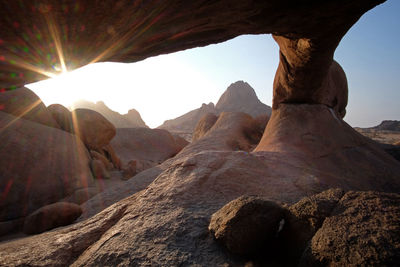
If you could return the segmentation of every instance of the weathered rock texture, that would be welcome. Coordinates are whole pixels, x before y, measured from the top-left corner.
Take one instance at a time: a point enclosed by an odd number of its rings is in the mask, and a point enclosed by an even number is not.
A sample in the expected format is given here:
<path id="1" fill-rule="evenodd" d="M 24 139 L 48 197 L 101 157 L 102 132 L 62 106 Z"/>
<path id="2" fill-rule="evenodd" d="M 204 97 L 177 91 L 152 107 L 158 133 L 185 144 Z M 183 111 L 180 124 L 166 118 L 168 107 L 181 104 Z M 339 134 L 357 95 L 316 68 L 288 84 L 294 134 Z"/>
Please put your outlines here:
<path id="1" fill-rule="evenodd" d="M 78 189 L 88 187 L 92 182 L 92 177 L 89 167 L 89 156 L 83 143 L 75 136 L 64 131 L 23 119 L 18 118 L 0 111 L 0 186 L 2 194 L 0 200 L 0 221 L 9 220 L 25 216 L 42 206 L 54 202 L 71 194 Z"/>
<path id="2" fill-rule="evenodd" d="M 115 136 L 116 132 L 114 125 L 113 125 L 99 113 L 95 111 L 87 109 L 77 109 L 72 112 L 73 123 L 75 128 L 75 134 L 80 137 L 84 144 L 90 149 L 97 150 L 101 150 L 104 146 L 108 145 L 112 138 Z"/>
<path id="3" fill-rule="evenodd" d="M 400 260 L 400 195 L 377 192 L 349 192 L 339 201 L 332 213 L 323 223 L 321 228 L 317 232 L 312 239 L 309 247 L 304 254 L 301 260 L 301 266 L 396 266 Z"/>
<path id="4" fill-rule="evenodd" d="M 99 101 L 95 103 L 89 101 L 81 100 L 76 102 L 72 105 L 71 109 L 75 109 L 79 108 L 90 109 L 95 111 L 101 114 L 117 128 L 127 128 L 144 127 L 148 127 L 142 119 L 138 111 L 134 109 L 129 110 L 127 114 L 121 114 L 112 110 L 103 103 L 105 102 Z"/>
<path id="5" fill-rule="evenodd" d="M 42 207 L 31 214 L 25 219 L 23 231 L 27 234 L 37 234 L 58 227 L 67 225 L 73 222 L 82 214 L 82 210 L 80 206 L 72 203 L 64 202 L 57 202 L 52 204 Z"/>
<path id="6" fill-rule="evenodd" d="M 269 249 L 267 248 L 276 246 L 276 238 L 280 230 L 281 222 L 284 222 L 285 209 L 274 202 L 250 196 L 244 196 L 230 202 L 212 215 L 209 227 L 208 228 L 218 242 L 222 243 L 230 252 L 241 255 L 253 255 Z"/>
<path id="7" fill-rule="evenodd" d="M 59 126 L 53 118 L 51 113 L 46 109 L 46 107 L 38 96 L 29 89 L 24 87 L 9 91 L 0 92 L 0 111 L 10 114 L 14 116 L 55 128 L 59 128 Z"/>

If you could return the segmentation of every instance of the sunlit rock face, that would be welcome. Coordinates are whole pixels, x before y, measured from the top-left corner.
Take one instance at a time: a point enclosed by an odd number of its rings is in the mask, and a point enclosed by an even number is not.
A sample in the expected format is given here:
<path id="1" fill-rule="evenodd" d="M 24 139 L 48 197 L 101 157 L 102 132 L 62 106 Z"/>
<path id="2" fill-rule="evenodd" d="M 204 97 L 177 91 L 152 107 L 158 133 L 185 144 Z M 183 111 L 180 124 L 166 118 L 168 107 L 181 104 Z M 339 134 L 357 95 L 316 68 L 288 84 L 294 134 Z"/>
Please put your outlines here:
<path id="1" fill-rule="evenodd" d="M 224 41 L 243 34 L 272 33 L 276 36 L 283 36 L 292 48 L 282 52 L 290 71 L 296 69 L 288 85 L 298 84 L 300 88 L 307 82 L 297 83 L 298 75 L 305 71 L 316 72 L 308 79 L 316 80 L 311 85 L 309 91 L 318 88 L 332 61 L 333 51 L 346 31 L 365 12 L 385 0 L 317 1 L 294 2 L 287 0 L 262 0 L 250 1 L 242 0 L 233 2 L 228 0 L 212 1 L 197 0 L 191 1 L 170 0 L 166 1 L 148 0 L 106 0 L 102 1 L 90 0 L 62 0 L 58 1 L 38 0 L 22 0 L 18 1 L 1 1 L 0 9 L 0 88 L 12 88 L 42 79 L 60 71 L 65 67 L 72 69 L 97 61 L 133 62 L 152 56 Z"/>

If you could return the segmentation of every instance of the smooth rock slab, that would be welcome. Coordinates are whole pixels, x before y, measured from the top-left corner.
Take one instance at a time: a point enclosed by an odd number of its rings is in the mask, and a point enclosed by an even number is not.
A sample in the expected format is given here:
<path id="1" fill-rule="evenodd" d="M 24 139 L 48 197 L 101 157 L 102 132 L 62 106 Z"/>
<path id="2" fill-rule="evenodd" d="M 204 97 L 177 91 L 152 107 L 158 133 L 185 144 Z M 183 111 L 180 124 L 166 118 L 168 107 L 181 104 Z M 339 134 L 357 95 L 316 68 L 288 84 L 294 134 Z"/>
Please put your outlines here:
<path id="1" fill-rule="evenodd" d="M 66 202 L 58 202 L 43 207 L 28 216 L 25 220 L 24 225 L 23 232 L 27 234 L 37 234 L 60 226 L 64 226 L 72 223 L 82 214 L 82 210 L 80 206 L 72 203 Z"/>

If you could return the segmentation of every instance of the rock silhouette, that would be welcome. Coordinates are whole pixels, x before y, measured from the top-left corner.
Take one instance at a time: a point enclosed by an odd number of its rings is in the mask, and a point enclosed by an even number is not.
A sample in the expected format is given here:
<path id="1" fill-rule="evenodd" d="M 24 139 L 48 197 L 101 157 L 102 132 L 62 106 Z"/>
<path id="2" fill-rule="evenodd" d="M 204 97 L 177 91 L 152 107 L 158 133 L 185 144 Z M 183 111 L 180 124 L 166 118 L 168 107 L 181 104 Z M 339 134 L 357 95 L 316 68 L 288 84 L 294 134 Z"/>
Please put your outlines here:
<path id="1" fill-rule="evenodd" d="M 94 103 L 89 101 L 81 100 L 76 102 L 72 105 L 71 109 L 76 109 L 80 108 L 89 109 L 93 110 L 101 114 L 117 128 L 126 128 L 143 127 L 147 127 L 147 126 L 140 116 L 139 112 L 134 109 L 129 110 L 127 114 L 121 114 L 112 110 L 106 106 L 104 102 L 100 101 Z"/>

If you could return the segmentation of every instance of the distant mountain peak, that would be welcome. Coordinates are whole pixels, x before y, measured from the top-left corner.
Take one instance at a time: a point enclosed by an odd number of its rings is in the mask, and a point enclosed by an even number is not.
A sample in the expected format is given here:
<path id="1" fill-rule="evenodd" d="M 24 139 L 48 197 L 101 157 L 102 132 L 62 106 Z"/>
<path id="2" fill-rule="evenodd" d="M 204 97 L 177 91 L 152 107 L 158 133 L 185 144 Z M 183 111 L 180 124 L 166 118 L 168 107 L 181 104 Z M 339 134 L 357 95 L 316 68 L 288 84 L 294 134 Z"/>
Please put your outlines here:
<path id="1" fill-rule="evenodd" d="M 219 114 L 222 112 L 230 111 L 235 112 L 243 112 L 255 117 L 262 115 L 271 115 L 271 107 L 264 104 L 259 100 L 253 88 L 246 82 L 241 80 L 231 84 L 221 96 L 217 104 L 215 105 L 211 102 L 208 104 L 203 103 L 200 108 L 191 111 L 181 116 L 174 119 L 165 121 L 159 128 L 166 129 L 173 132 L 193 132 L 194 128 L 202 117 L 208 113 Z"/>
<path id="2" fill-rule="evenodd" d="M 101 114 L 108 120 L 117 128 L 129 128 L 144 127 L 148 127 L 142 119 L 140 113 L 135 109 L 130 109 L 127 114 L 122 115 L 119 113 L 110 109 L 103 101 L 98 101 L 95 103 L 90 101 L 84 100 L 79 100 L 69 107 L 70 110 L 80 108 L 85 108 L 97 111 Z"/>
<path id="3" fill-rule="evenodd" d="M 271 108 L 260 101 L 257 96 L 254 89 L 246 82 L 242 81 L 238 81 L 231 84 L 221 96 L 215 107 L 219 111 L 217 112 L 227 111 L 244 112 L 249 114 L 254 117 L 267 113 L 269 116 L 271 112 Z"/>

